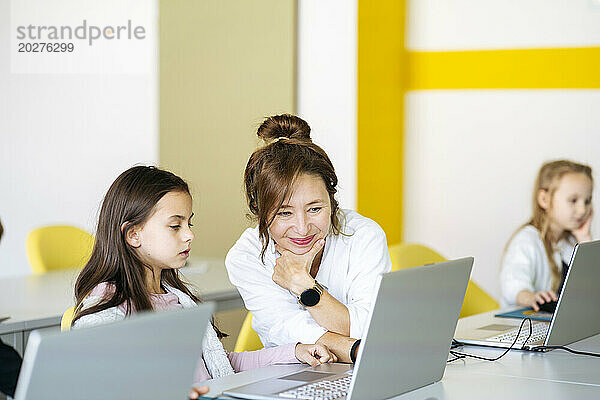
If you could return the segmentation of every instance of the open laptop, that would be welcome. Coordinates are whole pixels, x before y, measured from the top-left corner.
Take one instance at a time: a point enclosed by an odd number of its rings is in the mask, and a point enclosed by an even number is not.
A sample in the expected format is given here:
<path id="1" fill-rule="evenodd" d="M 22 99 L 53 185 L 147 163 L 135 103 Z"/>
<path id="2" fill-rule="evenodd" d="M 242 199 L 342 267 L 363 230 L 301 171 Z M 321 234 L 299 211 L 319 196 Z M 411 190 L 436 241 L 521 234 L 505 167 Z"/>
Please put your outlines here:
<path id="1" fill-rule="evenodd" d="M 187 399 L 192 384 L 194 371 L 200 356 L 203 336 L 214 307 L 213 303 L 204 303 L 198 307 L 186 309 L 136 315 L 119 322 L 61 333 L 34 331 L 30 334 L 15 394 L 15 400 L 52 399 L 72 400 L 119 399 Z"/>
<path id="2" fill-rule="evenodd" d="M 514 348 L 525 350 L 530 350 L 538 346 L 547 346 L 566 345 L 600 333 L 600 291 L 597 286 L 600 281 L 600 241 L 593 241 L 576 245 L 571 260 L 569 269 L 559 297 L 556 309 L 550 322 L 532 322 L 533 328 L 532 337 L 525 343 L 529 333 L 529 322 L 525 323 Z M 464 318 L 459 321 L 455 337 L 457 341 L 466 344 L 508 348 L 513 343 L 522 320 L 516 319 L 498 318 L 488 313 L 472 317 Z"/>
<path id="3" fill-rule="evenodd" d="M 474 258 L 463 259 L 382 274 L 378 284 L 377 297 L 370 312 L 368 329 L 359 349 L 356 365 L 332 364 L 306 368 L 294 373 L 259 381 L 224 392 L 225 395 L 244 399 L 323 398 L 356 400 L 361 399 L 377 400 L 389 398 L 438 381 L 442 378 L 447 360 L 449 350 L 468 282 Z"/>

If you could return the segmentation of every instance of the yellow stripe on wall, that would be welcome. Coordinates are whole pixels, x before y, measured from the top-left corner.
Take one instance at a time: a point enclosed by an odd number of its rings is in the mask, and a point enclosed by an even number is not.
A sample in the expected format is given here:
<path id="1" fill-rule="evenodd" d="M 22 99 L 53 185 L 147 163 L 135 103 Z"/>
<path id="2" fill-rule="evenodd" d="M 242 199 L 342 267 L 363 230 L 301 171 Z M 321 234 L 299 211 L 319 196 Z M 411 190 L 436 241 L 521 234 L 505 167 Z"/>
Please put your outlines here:
<path id="1" fill-rule="evenodd" d="M 552 88 L 600 88 L 600 47 L 588 47 L 586 48 L 572 48 L 472 51 L 416 52 L 408 52 L 409 71 L 408 76 L 408 87 L 412 90 L 441 89 Z"/>
<path id="2" fill-rule="evenodd" d="M 357 208 L 360 213 L 377 221 L 386 232 L 389 244 L 401 241 L 402 229 L 402 194 L 404 94 L 406 90 L 406 54 L 404 46 L 405 18 L 405 1 L 384 0 L 378 1 L 358 0 L 358 67 L 357 152 Z"/>

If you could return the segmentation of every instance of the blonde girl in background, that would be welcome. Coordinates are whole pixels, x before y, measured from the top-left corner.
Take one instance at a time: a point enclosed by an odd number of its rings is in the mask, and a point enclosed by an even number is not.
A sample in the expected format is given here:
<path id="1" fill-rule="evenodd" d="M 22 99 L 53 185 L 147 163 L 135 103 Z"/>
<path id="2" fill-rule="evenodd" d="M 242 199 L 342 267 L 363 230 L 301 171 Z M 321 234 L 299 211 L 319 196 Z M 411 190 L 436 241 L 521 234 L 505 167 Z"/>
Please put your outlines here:
<path id="1" fill-rule="evenodd" d="M 560 160 L 545 163 L 538 173 L 533 194 L 533 217 L 515 233 L 509 242 L 502 260 L 502 266 L 500 276 L 503 306 L 519 305 L 532 307 L 535 311 L 539 311 L 539 305 L 556 300 L 563 284 L 576 243 L 592 240 L 590 230 L 592 215 L 592 201 L 593 181 L 591 167 L 566 160 Z"/>

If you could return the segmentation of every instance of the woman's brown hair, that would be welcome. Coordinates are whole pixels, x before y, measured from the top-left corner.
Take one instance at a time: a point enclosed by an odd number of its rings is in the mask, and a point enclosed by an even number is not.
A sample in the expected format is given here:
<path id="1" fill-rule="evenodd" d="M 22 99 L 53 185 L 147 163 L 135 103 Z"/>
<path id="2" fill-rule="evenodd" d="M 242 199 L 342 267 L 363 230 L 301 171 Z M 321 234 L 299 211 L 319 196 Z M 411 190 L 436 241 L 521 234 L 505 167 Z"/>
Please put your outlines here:
<path id="1" fill-rule="evenodd" d="M 127 231 L 136 226 L 143 225 L 153 213 L 156 205 L 163 196 L 170 192 L 181 192 L 190 194 L 188 186 L 181 178 L 170 172 L 149 166 L 135 166 L 122 173 L 113 183 L 106 194 L 100 210 L 94 246 L 91 257 L 79 275 L 75 285 L 76 308 L 72 323 L 84 316 L 126 303 L 127 315 L 133 311 L 153 310 L 149 294 L 145 288 L 145 266 L 135 251 L 126 241 Z M 160 281 L 182 291 L 195 301 L 200 301 L 188 288 L 180 278 L 177 269 L 163 269 Z M 115 288 L 114 293 L 108 294 L 98 303 L 88 308 L 82 309 L 82 302 L 99 283 L 111 283 Z"/>
<path id="2" fill-rule="evenodd" d="M 559 186 L 560 181 L 566 174 L 573 173 L 581 173 L 587 176 L 593 183 L 592 170 L 589 166 L 566 160 L 559 160 L 544 163 L 538 173 L 535 183 L 532 200 L 533 210 L 532 218 L 520 228 L 530 225 L 535 227 L 538 231 L 542 240 L 549 263 L 552 277 L 552 290 L 556 291 L 561 280 L 561 272 L 553 257 L 554 251 L 550 228 L 550 218 L 548 212 L 539 203 L 538 196 L 541 191 L 546 191 L 549 199 L 548 209 L 551 209 L 554 195 Z M 563 237 L 553 239 L 567 239 L 571 233 L 567 231 L 563 233 Z"/>
<path id="3" fill-rule="evenodd" d="M 330 199 L 331 207 L 331 228 L 335 234 L 341 233 L 341 225 L 338 215 L 339 205 L 335 198 L 338 180 L 334 167 L 324 150 L 312 142 L 310 135 L 311 130 L 307 122 L 296 116 L 288 114 L 284 114 L 269 117 L 261 124 L 257 131 L 257 136 L 267 144 L 253 152 L 246 166 L 244 177 L 246 196 L 250 212 L 258 221 L 259 235 L 263 245 L 261 255 L 262 259 L 269 244 L 268 228 L 272 223 L 277 211 L 289 196 L 297 177 L 303 174 L 318 176 L 323 180 Z"/>

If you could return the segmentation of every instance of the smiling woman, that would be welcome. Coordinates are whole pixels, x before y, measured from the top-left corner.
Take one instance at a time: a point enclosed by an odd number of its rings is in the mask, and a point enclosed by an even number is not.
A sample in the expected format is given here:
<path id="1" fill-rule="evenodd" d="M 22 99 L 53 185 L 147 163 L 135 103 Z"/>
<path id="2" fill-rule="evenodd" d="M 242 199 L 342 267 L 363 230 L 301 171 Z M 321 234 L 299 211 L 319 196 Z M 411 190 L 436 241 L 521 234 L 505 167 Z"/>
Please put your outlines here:
<path id="1" fill-rule="evenodd" d="M 253 314 L 252 326 L 266 347 L 297 342 L 326 344 L 341 361 L 354 361 L 349 351 L 356 350 L 355 341 L 363 334 L 378 274 L 392 270 L 384 231 L 374 222 L 353 211 L 340 209 L 335 198 L 338 180 L 333 166 L 327 154 L 310 140 L 310 127 L 304 120 L 292 115 L 285 114 L 267 118 L 259 128 L 257 134 L 266 144 L 251 155 L 245 171 L 245 184 L 248 206 L 258 223 L 256 228 L 246 230 L 227 255 L 226 264 L 230 279 L 237 287 L 244 300 L 246 308 Z"/>

